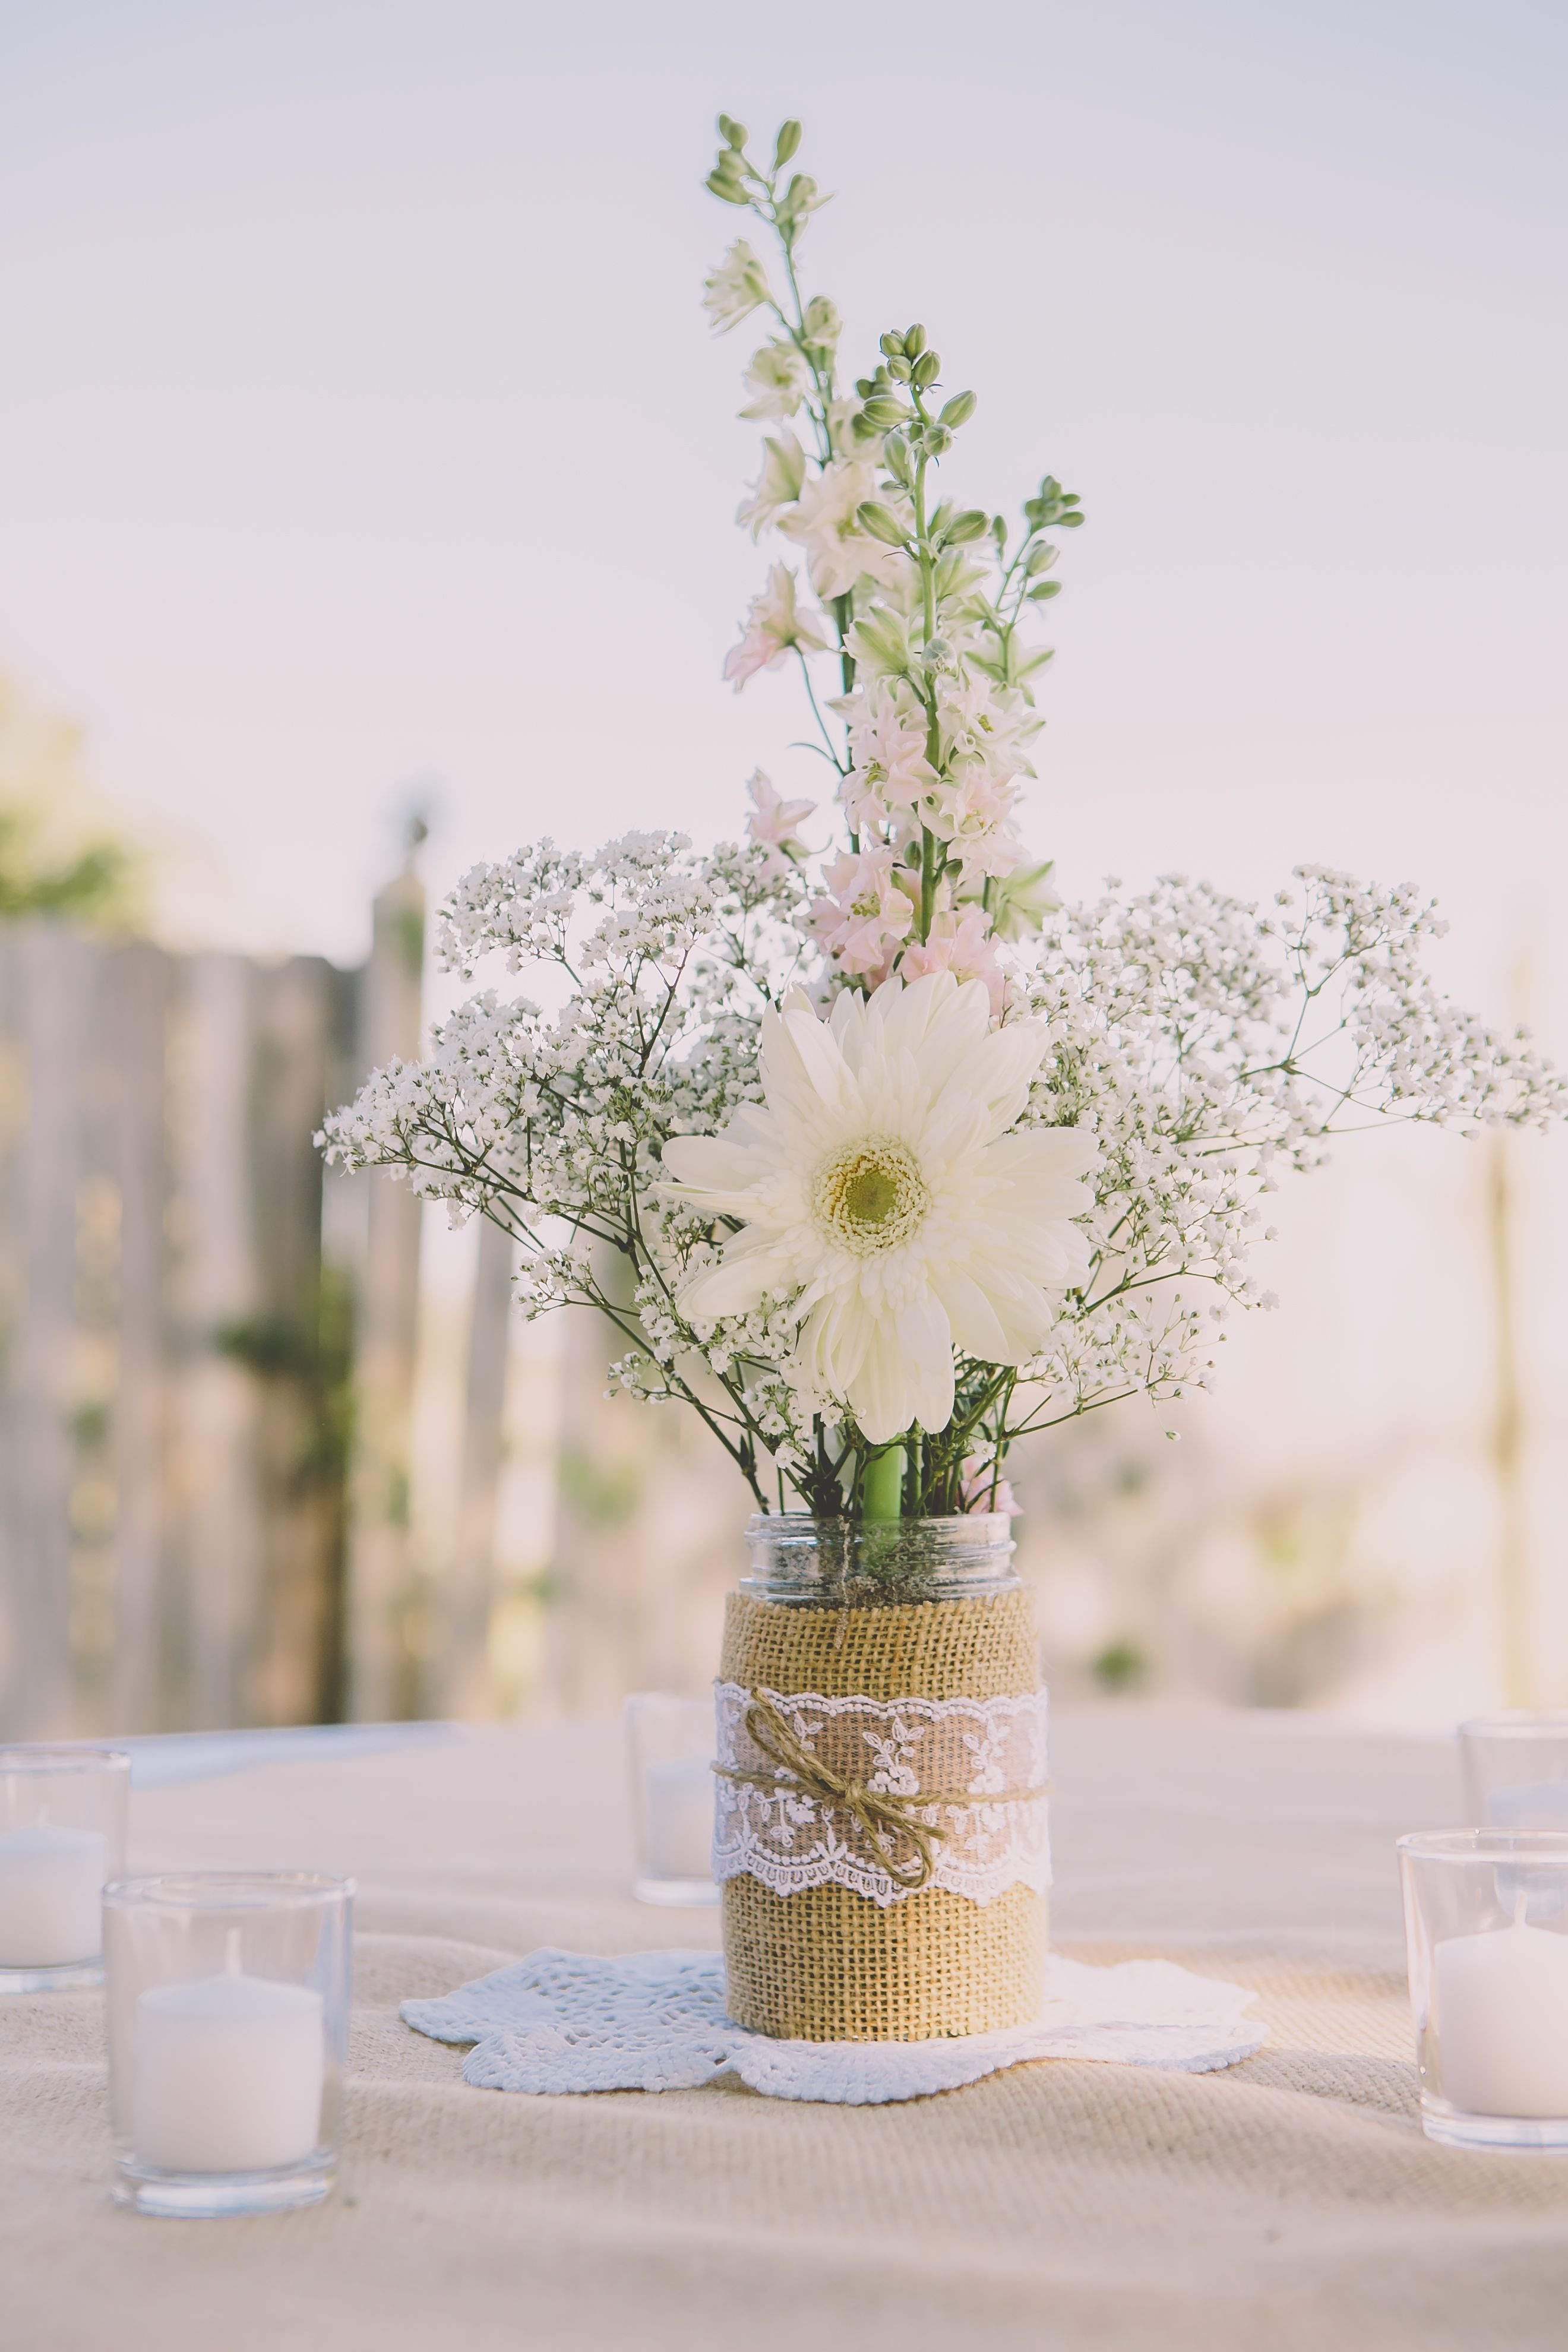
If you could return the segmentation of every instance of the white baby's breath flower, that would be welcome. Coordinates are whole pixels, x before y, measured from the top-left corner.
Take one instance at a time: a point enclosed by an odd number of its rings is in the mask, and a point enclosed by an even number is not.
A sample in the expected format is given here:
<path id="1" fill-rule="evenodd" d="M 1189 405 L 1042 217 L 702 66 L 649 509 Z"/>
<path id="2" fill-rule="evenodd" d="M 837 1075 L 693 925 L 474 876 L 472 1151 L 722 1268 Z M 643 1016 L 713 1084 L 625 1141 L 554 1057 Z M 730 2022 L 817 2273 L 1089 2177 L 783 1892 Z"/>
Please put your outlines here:
<path id="1" fill-rule="evenodd" d="M 894 981 L 868 1000 L 846 991 L 825 1025 L 798 992 L 763 1021 L 760 1067 L 765 1104 L 744 1106 L 719 1136 L 671 1139 L 662 1154 L 677 1196 L 705 1213 L 739 1220 L 742 1230 L 680 1292 L 681 1313 L 699 1321 L 749 1312 L 770 1297 L 791 1298 L 801 1323 L 796 1365 L 808 1389 L 843 1402 L 869 1444 L 885 1444 L 916 1423 L 930 1432 L 944 1428 L 953 1413 L 955 1346 L 984 1362 L 1020 1363 L 1047 1346 L 1064 1294 L 1088 1276 L 1089 1249 L 1075 1220 L 1091 1206 L 1084 1179 L 1096 1159 L 1093 1139 L 1073 1129 L 1034 1128 L 1013 1133 L 1048 1044 L 1047 1032 L 1032 1022 L 993 1029 L 984 986 L 942 972 L 903 987 Z"/>

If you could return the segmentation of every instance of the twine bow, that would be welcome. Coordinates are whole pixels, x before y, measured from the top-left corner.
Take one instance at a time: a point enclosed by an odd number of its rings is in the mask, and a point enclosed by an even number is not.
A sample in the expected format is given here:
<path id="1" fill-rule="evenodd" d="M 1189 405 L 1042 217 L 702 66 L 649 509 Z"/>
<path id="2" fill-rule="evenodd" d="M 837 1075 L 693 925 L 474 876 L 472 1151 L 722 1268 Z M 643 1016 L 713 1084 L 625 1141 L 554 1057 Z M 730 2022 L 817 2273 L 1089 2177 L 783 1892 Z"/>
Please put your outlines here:
<path id="1" fill-rule="evenodd" d="M 928 1797 L 904 1798 L 870 1789 L 866 1783 L 837 1773 L 801 1741 L 777 1706 L 759 1692 L 753 1692 L 745 1717 L 745 1728 L 757 1747 L 809 1795 L 826 1806 L 847 1809 L 857 1820 L 889 1876 L 909 1892 L 917 1892 L 930 1883 L 934 1867 L 934 1846 L 948 1832 L 921 1819 L 916 1808 L 943 1801 Z M 778 1781 L 771 1776 L 721 1766 L 715 1768 L 725 1777 L 776 1789 Z M 883 1841 L 888 1835 L 906 1837 L 916 1849 L 916 1855 L 900 1865 Z"/>

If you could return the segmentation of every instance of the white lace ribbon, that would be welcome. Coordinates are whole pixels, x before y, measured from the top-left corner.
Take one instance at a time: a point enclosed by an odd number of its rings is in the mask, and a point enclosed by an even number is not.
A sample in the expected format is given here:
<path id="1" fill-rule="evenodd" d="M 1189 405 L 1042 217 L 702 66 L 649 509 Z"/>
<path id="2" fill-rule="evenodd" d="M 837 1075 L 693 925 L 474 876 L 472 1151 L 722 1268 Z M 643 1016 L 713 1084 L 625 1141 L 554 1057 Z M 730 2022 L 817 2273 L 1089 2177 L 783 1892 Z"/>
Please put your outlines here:
<path id="1" fill-rule="evenodd" d="M 765 1690 L 757 1694 L 775 1707 L 801 1745 L 843 1780 L 903 1801 L 928 1828 L 938 1831 L 931 1884 L 984 1905 L 1019 1883 L 1042 1892 L 1050 1883 L 1047 1801 L 1047 1695 L 1043 1692 L 989 1699 L 900 1697 L 889 1701 Z M 822 1885 L 839 1884 L 885 1908 L 910 1893 L 889 1870 L 875 1837 L 849 1810 L 812 1795 L 760 1748 L 746 1726 L 754 1693 L 736 1683 L 716 1685 L 718 1762 L 713 1871 L 719 1882 L 749 1874 L 781 1896 Z"/>

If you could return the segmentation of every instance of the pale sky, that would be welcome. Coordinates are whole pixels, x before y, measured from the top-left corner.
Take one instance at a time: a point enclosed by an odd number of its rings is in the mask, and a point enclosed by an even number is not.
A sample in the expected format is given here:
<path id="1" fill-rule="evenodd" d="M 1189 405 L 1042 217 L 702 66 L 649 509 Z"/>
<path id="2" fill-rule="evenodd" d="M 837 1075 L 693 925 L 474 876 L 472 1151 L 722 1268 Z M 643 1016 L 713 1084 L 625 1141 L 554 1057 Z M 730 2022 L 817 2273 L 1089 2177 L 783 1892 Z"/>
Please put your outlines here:
<path id="1" fill-rule="evenodd" d="M 201 917 L 216 937 L 356 956 L 399 808 L 416 791 L 437 795 L 432 884 L 542 830 L 585 841 L 637 823 L 733 833 L 743 779 L 758 761 L 811 788 L 789 681 L 763 679 L 737 699 L 718 671 L 762 562 L 731 517 L 754 464 L 755 429 L 732 422 L 747 331 L 713 342 L 699 306 L 701 278 L 737 225 L 701 188 L 720 105 L 767 131 L 787 111 L 806 121 L 804 163 L 837 197 L 809 235 L 805 277 L 841 302 L 851 358 L 915 315 L 980 402 L 953 487 L 1012 508 L 1047 465 L 1083 497 L 1091 521 L 1065 551 L 1032 838 L 1077 889 L 1176 866 L 1259 889 L 1307 857 L 1430 881 L 1458 917 L 1455 974 L 1489 990 L 1521 923 L 1544 932 L 1563 850 L 1565 579 L 1564 26 L 1556 6 L 1394 0 L 850 6 L 393 5 L 391 0 L 5 0 L 0 6 L 0 663 L 88 722 L 96 776 L 140 820 L 204 846 L 226 882 Z"/>
<path id="2" fill-rule="evenodd" d="M 702 190 L 721 106 L 765 135 L 787 113 L 805 120 L 802 165 L 837 195 L 806 239 L 805 278 L 841 305 L 856 369 L 883 327 L 920 319 L 979 409 L 952 473 L 962 501 L 1016 506 L 1047 467 L 1082 496 L 1090 521 L 1065 549 L 1029 838 L 1075 893 L 1174 868 L 1262 893 L 1304 859 L 1427 883 L 1455 919 L 1442 969 L 1454 986 L 1507 1017 L 1524 947 L 1543 1042 L 1568 1059 L 1568 957 L 1559 943 L 1567 698 L 1567 19 L 1558 0 L 1053 0 L 765 7 L 707 0 L 574 9 L 480 0 L 0 0 L 0 667 L 87 722 L 95 776 L 138 824 L 200 850 L 218 882 L 185 919 L 212 940 L 355 958 L 408 801 L 433 793 L 432 887 L 544 831 L 583 844 L 636 824 L 732 835 L 755 763 L 795 791 L 818 785 L 787 677 L 731 694 L 719 669 L 765 560 L 732 525 L 758 436 L 734 420 L 748 337 L 710 338 L 700 284 L 739 223 Z M 1443 1655 L 1409 1704 L 1484 1698 L 1492 1324 L 1484 1151 L 1430 1135 L 1372 1145 L 1279 1207 L 1287 1238 L 1258 1269 L 1287 1306 L 1237 1330 L 1221 1396 L 1183 1411 L 1195 1482 L 1360 1481 L 1373 1497 L 1369 1559 L 1412 1591 Z M 1568 1694 L 1568 1591 L 1556 1598 L 1568 1477 L 1568 1254 L 1562 1139 L 1518 1147 L 1536 1568 L 1550 1602 L 1551 1696 Z M 1218 1618 L 1239 1606 L 1216 1561 Z"/>

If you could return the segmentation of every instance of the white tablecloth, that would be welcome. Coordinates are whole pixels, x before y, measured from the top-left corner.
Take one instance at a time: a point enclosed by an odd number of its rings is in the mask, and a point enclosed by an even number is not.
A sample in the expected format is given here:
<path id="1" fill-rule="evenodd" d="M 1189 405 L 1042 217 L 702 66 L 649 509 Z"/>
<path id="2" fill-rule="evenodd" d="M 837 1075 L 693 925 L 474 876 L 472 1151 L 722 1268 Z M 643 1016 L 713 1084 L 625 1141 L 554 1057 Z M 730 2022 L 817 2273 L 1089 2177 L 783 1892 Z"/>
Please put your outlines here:
<path id="1" fill-rule="evenodd" d="M 110 2207 L 100 2001 L 90 1995 L 0 2003 L 0 2343 L 6 2352 L 404 2352 L 567 2347 L 780 2351 L 888 2342 L 904 2352 L 1082 2347 L 1360 2352 L 1360 2347 L 1553 2347 L 1568 2340 L 1568 2160 L 1462 2154 L 1426 2143 L 1417 2127 L 1392 1838 L 1458 1818 L 1454 1755 L 1445 1743 L 1365 1738 L 1292 1718 L 1187 1719 L 1114 1707 L 1057 1726 L 1055 1937 L 1080 1958 L 1160 1952 L 1261 1987 L 1271 2043 L 1228 2074 L 1188 2078 L 1052 2061 L 898 2109 L 794 2107 L 727 2088 L 566 2100 L 479 2093 L 459 2081 L 460 2053 L 414 2035 L 395 2017 L 401 1997 L 441 1992 L 542 1942 L 602 1951 L 718 1940 L 712 1913 L 657 1914 L 631 1902 L 618 1726 L 437 1735 L 379 1752 L 310 1752 L 202 1780 L 147 1769 L 135 1803 L 133 1867 L 310 1866 L 353 1872 L 361 1885 L 351 2133 L 341 2195 L 313 2213 L 225 2224 L 149 2222 Z"/>

